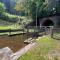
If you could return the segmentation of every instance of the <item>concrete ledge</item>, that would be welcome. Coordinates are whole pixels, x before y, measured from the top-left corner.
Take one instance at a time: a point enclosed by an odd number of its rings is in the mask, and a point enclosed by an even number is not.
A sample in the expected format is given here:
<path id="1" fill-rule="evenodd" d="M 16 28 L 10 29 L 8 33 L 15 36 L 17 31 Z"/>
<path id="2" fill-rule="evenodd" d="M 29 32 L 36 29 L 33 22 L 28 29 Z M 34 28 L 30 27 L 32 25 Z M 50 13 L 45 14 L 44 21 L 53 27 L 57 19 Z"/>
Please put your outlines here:
<path id="1" fill-rule="evenodd" d="M 34 46 L 35 46 L 36 42 L 32 43 L 31 43 L 26 46 L 17 52 L 12 55 L 11 56 L 12 60 L 16 60 L 23 55 L 31 48 Z"/>
<path id="2" fill-rule="evenodd" d="M 28 39 L 23 42 L 26 44 L 27 44 L 35 42 L 35 39 L 31 38 Z"/>
<path id="3" fill-rule="evenodd" d="M 31 43 L 26 46 L 20 50 L 15 53 L 13 53 L 13 51 L 8 47 L 7 47 L 0 49 L 0 60 L 16 60 L 23 55 L 31 48 L 37 43 L 35 42 L 33 43 Z"/>

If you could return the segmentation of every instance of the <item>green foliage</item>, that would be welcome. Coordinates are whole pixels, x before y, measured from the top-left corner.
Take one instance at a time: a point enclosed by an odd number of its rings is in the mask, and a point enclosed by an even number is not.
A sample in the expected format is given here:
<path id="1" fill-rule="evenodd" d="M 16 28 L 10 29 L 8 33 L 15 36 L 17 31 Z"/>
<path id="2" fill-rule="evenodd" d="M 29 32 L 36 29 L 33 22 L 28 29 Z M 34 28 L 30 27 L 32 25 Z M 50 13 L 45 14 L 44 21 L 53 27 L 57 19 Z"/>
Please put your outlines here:
<path id="1" fill-rule="evenodd" d="M 16 2 L 16 4 L 14 8 L 16 11 L 22 15 L 25 15 L 26 6 L 26 2 L 24 2 L 26 1 L 22 2 L 18 0 Z"/>
<path id="2" fill-rule="evenodd" d="M 43 4 L 45 3 L 41 0 L 37 0 L 35 1 L 36 0 L 33 1 L 35 5 L 35 8 L 31 8 L 35 10 L 30 11 L 36 13 L 34 15 L 33 14 L 31 15 L 35 16 L 35 18 L 37 13 L 37 17 L 40 17 L 47 14 L 45 14 L 46 9 L 44 8 L 46 8 L 46 4 Z M 30 6 L 33 7 L 33 5 Z M 32 2 L 32 4 L 33 4 L 33 3 Z"/>
<path id="3" fill-rule="evenodd" d="M 29 7 L 30 13 L 33 19 L 36 17 L 36 3 L 35 2 L 31 2 L 31 5 Z"/>
<path id="4" fill-rule="evenodd" d="M 6 12 L 3 12 L 2 15 L 1 19 L 2 19 L 6 21 L 14 22 L 18 21 L 18 16 L 10 14 Z"/>
<path id="5" fill-rule="evenodd" d="M 44 0 L 25 0 L 24 2 L 20 2 L 19 4 L 18 1 L 15 7 L 16 10 L 21 12 L 22 14 L 24 11 L 25 15 L 30 16 L 34 19 L 36 18 L 36 13 L 38 17 L 42 15 L 40 14 L 47 15 L 45 13 L 43 14 L 43 12 L 44 11 L 45 11 L 46 4 L 44 4 Z M 41 12 L 42 12 L 42 13 L 41 13 Z"/>
<path id="6" fill-rule="evenodd" d="M 6 8 L 4 4 L 0 2 L 0 13 L 5 11 L 5 7 Z"/>
<path id="7" fill-rule="evenodd" d="M 56 8 L 58 14 L 59 13 L 60 13 L 60 0 Z"/>

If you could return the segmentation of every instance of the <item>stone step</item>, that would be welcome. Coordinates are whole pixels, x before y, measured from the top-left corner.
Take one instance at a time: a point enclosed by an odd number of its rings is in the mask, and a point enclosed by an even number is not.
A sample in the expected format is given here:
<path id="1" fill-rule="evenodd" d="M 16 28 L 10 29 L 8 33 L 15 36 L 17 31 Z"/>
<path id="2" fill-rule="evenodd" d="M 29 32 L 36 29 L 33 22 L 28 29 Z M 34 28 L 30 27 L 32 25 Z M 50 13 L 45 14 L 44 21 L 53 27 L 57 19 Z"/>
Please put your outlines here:
<path id="1" fill-rule="evenodd" d="M 24 43 L 28 44 L 33 42 L 35 40 L 32 38 L 30 38 L 26 40 L 25 39 Z"/>

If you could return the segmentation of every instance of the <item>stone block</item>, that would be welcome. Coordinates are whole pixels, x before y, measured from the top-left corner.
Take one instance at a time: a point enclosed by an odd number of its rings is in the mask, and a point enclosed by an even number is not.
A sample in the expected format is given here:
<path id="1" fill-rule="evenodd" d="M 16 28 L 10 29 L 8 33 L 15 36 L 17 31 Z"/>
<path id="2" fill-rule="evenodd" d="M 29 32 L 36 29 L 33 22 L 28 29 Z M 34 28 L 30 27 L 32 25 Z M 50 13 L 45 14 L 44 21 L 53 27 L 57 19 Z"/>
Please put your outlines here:
<path id="1" fill-rule="evenodd" d="M 0 60 L 12 60 L 11 56 L 13 53 L 13 52 L 10 48 L 6 47 L 1 49 L 0 50 Z"/>

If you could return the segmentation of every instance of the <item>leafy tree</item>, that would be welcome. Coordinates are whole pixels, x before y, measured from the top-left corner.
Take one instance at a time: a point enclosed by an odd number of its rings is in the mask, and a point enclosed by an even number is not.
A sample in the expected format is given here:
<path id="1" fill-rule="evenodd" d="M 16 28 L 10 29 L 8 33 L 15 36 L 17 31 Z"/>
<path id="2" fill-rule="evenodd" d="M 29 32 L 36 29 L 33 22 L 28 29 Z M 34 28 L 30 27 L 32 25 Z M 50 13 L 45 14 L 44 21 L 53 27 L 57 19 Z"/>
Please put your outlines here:
<path id="1" fill-rule="evenodd" d="M 25 13 L 26 7 L 26 2 L 25 1 L 19 2 L 19 0 L 16 1 L 15 10 L 21 14 L 21 15 Z"/>
<path id="2" fill-rule="evenodd" d="M 59 12 L 60 14 L 60 0 L 59 1 L 59 2 L 56 8 L 58 14 Z"/>
<path id="3" fill-rule="evenodd" d="M 4 4 L 0 2 L 0 13 L 4 12 L 6 8 Z"/>
<path id="4" fill-rule="evenodd" d="M 43 14 L 46 9 L 45 10 L 46 4 L 45 5 L 43 0 L 32 0 L 28 3 L 29 7 L 29 9 L 31 14 L 34 20 L 36 17 L 36 16 L 39 17 L 42 15 L 43 16 L 45 14 Z M 30 2 L 31 4 L 29 6 L 29 4 Z"/>
<path id="5" fill-rule="evenodd" d="M 17 1 L 15 8 L 17 11 L 23 13 L 24 11 L 25 15 L 29 15 L 30 16 L 34 19 L 35 19 L 37 14 L 38 17 L 41 16 L 41 13 L 43 17 L 43 11 L 45 11 L 46 4 L 45 6 L 44 1 L 45 0 L 25 0 L 24 2 L 20 2 L 20 3 Z M 45 12 L 44 14 L 46 15 Z"/>

